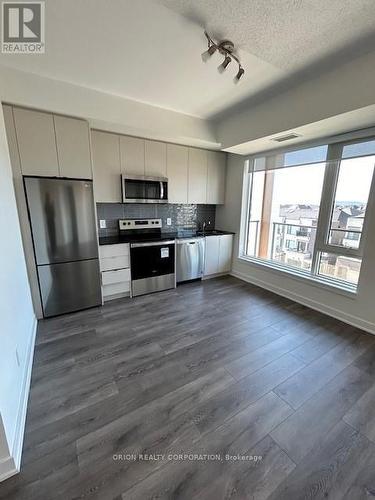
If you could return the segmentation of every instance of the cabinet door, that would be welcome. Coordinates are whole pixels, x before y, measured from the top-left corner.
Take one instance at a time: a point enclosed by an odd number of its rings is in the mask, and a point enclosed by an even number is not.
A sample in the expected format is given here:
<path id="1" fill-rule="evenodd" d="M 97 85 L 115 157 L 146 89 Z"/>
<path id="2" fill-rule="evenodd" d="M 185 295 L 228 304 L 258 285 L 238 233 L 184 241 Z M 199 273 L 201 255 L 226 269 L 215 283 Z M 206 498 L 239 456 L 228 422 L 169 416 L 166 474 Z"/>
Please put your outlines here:
<path id="1" fill-rule="evenodd" d="M 207 151 L 191 148 L 189 148 L 188 187 L 188 203 L 197 204 L 205 204 L 207 197 Z"/>
<path id="2" fill-rule="evenodd" d="M 188 147 L 169 144 L 167 146 L 167 166 L 168 188 L 168 201 L 171 203 L 177 203 L 186 204 L 188 201 Z"/>
<path id="3" fill-rule="evenodd" d="M 17 143 L 16 133 L 14 124 L 12 107 L 8 105 L 3 105 L 3 112 L 8 144 L 10 159 L 13 171 L 20 175 L 21 169 Z M 16 176 L 13 174 L 14 178 Z"/>
<path id="4" fill-rule="evenodd" d="M 93 178 L 92 177 L 89 138 L 89 130 L 88 123 L 83 120 L 54 115 L 54 118 L 60 175 L 63 177 L 89 179 Z"/>
<path id="5" fill-rule="evenodd" d="M 166 177 L 167 171 L 167 147 L 166 143 L 146 140 L 145 143 L 145 176 L 151 176 Z"/>
<path id="6" fill-rule="evenodd" d="M 218 272 L 230 272 L 232 265 L 232 255 L 233 239 L 233 235 L 222 235 L 218 237 L 220 242 L 219 247 L 219 261 L 218 268 L 219 268 Z"/>
<path id="7" fill-rule="evenodd" d="M 20 157 L 21 167 L 23 175 L 50 176 L 59 176 L 59 172 L 54 128 L 53 115 L 15 107 L 13 111 Z"/>
<path id="8" fill-rule="evenodd" d="M 215 274 L 219 272 L 219 249 L 220 243 L 219 236 L 209 236 L 205 238 L 205 258 L 204 275 L 210 275 Z"/>
<path id="9" fill-rule="evenodd" d="M 120 136 L 120 149 L 121 173 L 129 175 L 145 175 L 145 143 L 144 139 L 137 138 L 128 136 Z"/>
<path id="10" fill-rule="evenodd" d="M 208 161 L 207 190 L 207 204 L 224 204 L 225 200 L 225 186 L 226 164 L 226 154 L 221 152 L 207 151 Z"/>
<path id="11" fill-rule="evenodd" d="M 92 131 L 92 138 L 93 162 L 93 173 L 95 200 L 97 202 L 114 202 L 118 203 L 122 201 L 121 196 L 121 185 L 119 145 L 119 136 L 113 134 L 97 131 Z"/>

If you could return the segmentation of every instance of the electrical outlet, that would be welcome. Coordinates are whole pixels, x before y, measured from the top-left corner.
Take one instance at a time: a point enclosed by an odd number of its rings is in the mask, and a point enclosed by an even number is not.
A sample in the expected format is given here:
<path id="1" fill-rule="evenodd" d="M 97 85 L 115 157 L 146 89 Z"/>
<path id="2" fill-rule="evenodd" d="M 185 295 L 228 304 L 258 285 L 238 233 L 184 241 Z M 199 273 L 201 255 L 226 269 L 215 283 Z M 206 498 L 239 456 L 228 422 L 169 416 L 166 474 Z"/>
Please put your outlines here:
<path id="1" fill-rule="evenodd" d="M 106 220 L 100 220 L 100 229 L 105 229 L 106 227 Z"/>
<path id="2" fill-rule="evenodd" d="M 167 218 L 166 220 L 166 224 L 169 226 L 173 225 L 172 224 L 172 222 L 171 218 Z"/>

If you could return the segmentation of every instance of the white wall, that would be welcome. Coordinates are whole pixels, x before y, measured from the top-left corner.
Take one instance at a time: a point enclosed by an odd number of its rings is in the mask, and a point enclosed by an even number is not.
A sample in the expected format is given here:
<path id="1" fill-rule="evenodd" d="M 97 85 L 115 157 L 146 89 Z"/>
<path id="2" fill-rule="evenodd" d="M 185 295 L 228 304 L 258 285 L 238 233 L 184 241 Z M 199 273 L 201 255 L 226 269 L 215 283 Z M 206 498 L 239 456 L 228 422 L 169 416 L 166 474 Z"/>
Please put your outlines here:
<path id="1" fill-rule="evenodd" d="M 0 65 L 0 82 L 2 89 L 3 102 L 11 103 L 83 118 L 88 120 L 92 128 L 97 128 L 114 132 L 155 139 L 211 149 L 221 149 L 217 143 L 213 124 L 206 120 L 127 99 L 56 80 L 51 79 L 9 68 Z"/>
<path id="2" fill-rule="evenodd" d="M 349 62 L 333 70 L 322 74 L 311 72 L 309 80 L 297 86 L 291 85 L 289 89 L 273 97 L 270 97 L 259 103 L 252 101 L 248 103 L 242 103 L 241 108 L 217 120 L 217 140 L 222 143 L 222 148 L 226 148 L 276 134 L 355 110 L 375 104 L 375 51 Z"/>
<path id="3" fill-rule="evenodd" d="M 243 170 L 244 158 L 237 155 L 228 154 L 226 197 L 225 205 L 217 207 L 216 218 L 216 225 L 219 229 L 236 231 L 233 259 L 232 274 L 280 294 L 371 332 L 375 334 L 375 211 L 374 206 L 369 206 L 369 223 L 366 244 L 357 296 L 353 298 L 330 291 L 317 285 L 308 283 L 291 277 L 285 273 L 279 271 L 265 269 L 255 264 L 239 259 L 239 244 L 238 237 L 240 229 Z"/>
<path id="4" fill-rule="evenodd" d="M 30 376 L 36 326 L 36 320 L 33 309 L 22 245 L 9 156 L 2 110 L 0 105 L 0 232 L 1 236 L 0 253 L 0 407 L 0 481 L 18 470 L 22 443 Z"/>

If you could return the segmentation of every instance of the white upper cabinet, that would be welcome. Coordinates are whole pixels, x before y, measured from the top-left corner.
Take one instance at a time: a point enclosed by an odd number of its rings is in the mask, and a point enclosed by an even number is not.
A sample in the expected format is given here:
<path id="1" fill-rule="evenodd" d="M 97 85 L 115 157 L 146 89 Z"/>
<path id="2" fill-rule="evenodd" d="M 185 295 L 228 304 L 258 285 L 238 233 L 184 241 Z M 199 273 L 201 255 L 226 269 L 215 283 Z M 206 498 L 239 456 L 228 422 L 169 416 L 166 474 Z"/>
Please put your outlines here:
<path id="1" fill-rule="evenodd" d="M 93 167 L 94 190 L 96 202 L 114 202 L 118 203 L 122 201 L 121 196 L 121 174 L 119 144 L 119 136 L 114 134 L 93 130 L 92 135 Z"/>
<path id="2" fill-rule="evenodd" d="M 171 203 L 179 203 L 186 204 L 188 199 L 188 148 L 183 146 L 168 144 L 167 147 L 167 166 L 168 188 L 168 201 Z"/>
<path id="3" fill-rule="evenodd" d="M 89 137 L 89 130 L 88 123 L 83 120 L 60 116 L 55 115 L 54 117 L 58 158 L 60 174 L 62 177 L 92 179 Z"/>
<path id="4" fill-rule="evenodd" d="M 11 106 L 7 105 L 3 105 L 3 109 L 4 119 L 6 130 L 9 153 L 12 166 L 12 169 L 19 174 L 21 174 L 21 169 L 19 156 L 17 142 L 16 134 L 13 117 L 13 111 Z"/>
<path id="5" fill-rule="evenodd" d="M 193 148 L 189 148 L 188 191 L 188 203 L 195 204 L 205 204 L 207 199 L 207 151 Z"/>
<path id="6" fill-rule="evenodd" d="M 145 175 L 148 176 L 166 177 L 167 173 L 167 147 L 166 143 L 160 142 L 155 141 L 145 140 Z"/>
<path id="7" fill-rule="evenodd" d="M 145 143 L 144 139 L 134 137 L 126 136 L 120 136 L 120 148 L 121 170 L 121 174 L 132 175 L 145 175 Z"/>
<path id="8" fill-rule="evenodd" d="M 14 107 L 14 118 L 22 172 L 23 175 L 50 176 L 59 176 L 59 172 L 53 118 L 54 115 L 21 108 Z"/>
<path id="9" fill-rule="evenodd" d="M 220 152 L 208 151 L 207 154 L 208 158 L 207 179 L 207 204 L 224 204 L 225 200 L 225 187 L 226 165 L 226 154 Z"/>

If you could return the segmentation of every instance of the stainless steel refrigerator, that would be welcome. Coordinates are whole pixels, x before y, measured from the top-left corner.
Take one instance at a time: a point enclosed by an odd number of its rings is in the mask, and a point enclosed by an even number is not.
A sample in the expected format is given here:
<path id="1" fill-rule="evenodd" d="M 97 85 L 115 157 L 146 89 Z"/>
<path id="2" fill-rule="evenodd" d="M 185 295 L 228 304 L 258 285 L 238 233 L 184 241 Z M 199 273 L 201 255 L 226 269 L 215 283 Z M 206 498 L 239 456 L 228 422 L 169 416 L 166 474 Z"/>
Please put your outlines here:
<path id="1" fill-rule="evenodd" d="M 91 181 L 49 178 L 24 177 L 25 188 L 31 226 L 39 283 L 44 315 L 48 317 L 101 305 L 100 276 L 95 221 L 95 209 L 93 197 L 93 186 Z"/>

